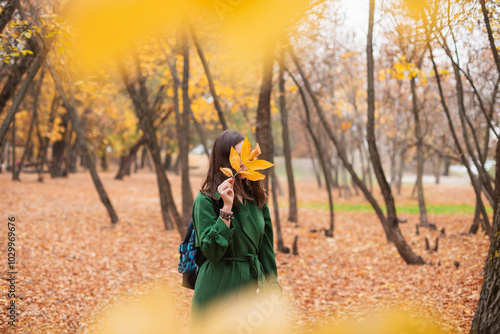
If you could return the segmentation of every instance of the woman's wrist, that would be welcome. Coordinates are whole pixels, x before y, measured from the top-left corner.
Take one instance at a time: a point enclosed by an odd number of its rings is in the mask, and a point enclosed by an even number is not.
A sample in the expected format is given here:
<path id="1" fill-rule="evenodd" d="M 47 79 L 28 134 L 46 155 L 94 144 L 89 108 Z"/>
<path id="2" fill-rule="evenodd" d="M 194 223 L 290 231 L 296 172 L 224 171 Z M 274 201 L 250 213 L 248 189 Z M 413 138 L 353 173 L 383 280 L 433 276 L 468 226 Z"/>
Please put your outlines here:
<path id="1" fill-rule="evenodd" d="M 224 205 L 222 209 L 221 210 L 225 212 L 231 212 L 232 210 L 232 204 L 233 203 L 229 204 L 224 203 Z"/>

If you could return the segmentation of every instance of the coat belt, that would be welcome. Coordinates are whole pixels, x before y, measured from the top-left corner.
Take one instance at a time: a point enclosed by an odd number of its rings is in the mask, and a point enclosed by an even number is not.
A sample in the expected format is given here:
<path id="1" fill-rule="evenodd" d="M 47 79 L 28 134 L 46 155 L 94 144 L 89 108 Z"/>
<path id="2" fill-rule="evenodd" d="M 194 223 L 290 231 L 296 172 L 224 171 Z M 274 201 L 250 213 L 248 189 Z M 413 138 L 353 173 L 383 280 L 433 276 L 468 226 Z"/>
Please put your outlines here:
<path id="1" fill-rule="evenodd" d="M 259 292 L 261 287 L 262 287 L 264 277 L 264 273 L 262 272 L 260 262 L 257 255 L 249 253 L 250 254 L 245 254 L 244 256 L 234 257 L 223 257 L 221 260 L 240 262 L 249 262 L 250 266 L 250 272 L 254 278 L 256 278 L 258 282 L 258 287 L 257 292 Z"/>

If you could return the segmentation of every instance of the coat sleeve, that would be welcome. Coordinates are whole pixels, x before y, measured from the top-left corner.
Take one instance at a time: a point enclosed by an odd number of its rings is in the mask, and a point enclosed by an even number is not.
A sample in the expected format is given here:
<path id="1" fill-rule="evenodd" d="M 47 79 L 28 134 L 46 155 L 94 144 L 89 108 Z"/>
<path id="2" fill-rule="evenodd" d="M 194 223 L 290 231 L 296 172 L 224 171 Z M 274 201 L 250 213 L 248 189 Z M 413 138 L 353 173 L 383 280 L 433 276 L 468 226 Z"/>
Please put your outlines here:
<path id="1" fill-rule="evenodd" d="M 277 289 L 282 294 L 282 288 L 278 281 L 277 276 L 278 276 L 274 250 L 273 227 L 269 209 L 267 203 L 262 207 L 265 223 L 263 241 L 260 249 L 258 254 L 259 260 L 263 267 L 264 273 L 271 284 L 272 288 Z"/>
<path id="2" fill-rule="evenodd" d="M 222 257 L 231 243 L 234 230 L 234 226 L 231 221 L 229 228 L 226 224 L 215 212 L 210 197 L 199 193 L 194 202 L 192 215 L 193 219 L 196 236 L 196 246 L 199 247 L 206 259 L 212 262 L 218 262 Z"/>

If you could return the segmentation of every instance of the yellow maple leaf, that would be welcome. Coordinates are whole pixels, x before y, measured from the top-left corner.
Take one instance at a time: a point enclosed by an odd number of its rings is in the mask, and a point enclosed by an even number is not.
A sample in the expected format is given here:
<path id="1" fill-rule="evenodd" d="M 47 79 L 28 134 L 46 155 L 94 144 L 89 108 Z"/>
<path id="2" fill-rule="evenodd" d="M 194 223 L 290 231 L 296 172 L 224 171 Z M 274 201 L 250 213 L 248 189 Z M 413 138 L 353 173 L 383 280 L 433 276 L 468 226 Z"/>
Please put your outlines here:
<path id="1" fill-rule="evenodd" d="M 233 174 L 230 168 L 220 168 L 220 169 L 226 176 L 231 177 L 233 176 Z"/>
<path id="2" fill-rule="evenodd" d="M 241 156 L 241 162 L 242 160 L 243 164 L 245 164 L 251 159 L 249 159 L 251 151 L 251 145 L 249 141 L 247 136 L 245 136 L 244 143 L 243 141 Z"/>
<path id="3" fill-rule="evenodd" d="M 265 175 L 262 174 L 258 172 L 251 170 L 243 170 L 245 171 L 240 171 L 239 173 L 245 176 L 248 180 L 253 181 L 261 180 L 265 178 Z"/>
<path id="4" fill-rule="evenodd" d="M 240 168 L 241 163 L 240 156 L 236 150 L 235 151 L 234 147 L 231 147 L 230 155 L 229 160 L 230 160 L 230 164 L 234 170 L 238 171 Z"/>
<path id="5" fill-rule="evenodd" d="M 261 152 L 260 147 L 258 143 L 256 143 L 256 145 L 252 151 L 251 150 L 250 155 L 248 159 L 248 160 L 252 160 L 256 158 L 257 156 L 261 154 Z"/>
<path id="6" fill-rule="evenodd" d="M 265 175 L 255 171 L 269 168 L 275 165 L 265 160 L 255 160 L 256 157 L 261 154 L 260 146 L 257 142 L 253 150 L 251 149 L 251 145 L 246 135 L 242 145 L 241 156 L 240 156 L 233 146 L 230 152 L 229 160 L 231 167 L 237 172 L 233 175 L 231 168 L 221 167 L 220 169 L 227 177 L 235 177 L 239 173 L 245 176 L 248 180 L 255 181 L 264 179 Z"/>
<path id="7" fill-rule="evenodd" d="M 254 160 L 243 164 L 250 170 L 257 170 L 266 169 L 271 167 L 275 164 L 273 164 L 265 160 Z"/>

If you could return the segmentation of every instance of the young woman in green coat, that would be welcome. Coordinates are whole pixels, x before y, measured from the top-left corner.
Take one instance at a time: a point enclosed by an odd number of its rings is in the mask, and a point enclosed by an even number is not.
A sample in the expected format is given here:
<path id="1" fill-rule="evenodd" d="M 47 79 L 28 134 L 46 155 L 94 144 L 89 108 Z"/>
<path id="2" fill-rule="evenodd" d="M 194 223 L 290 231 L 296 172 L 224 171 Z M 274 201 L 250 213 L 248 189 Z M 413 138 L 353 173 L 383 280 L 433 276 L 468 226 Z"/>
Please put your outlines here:
<path id="1" fill-rule="evenodd" d="M 200 248 L 206 259 L 200 268 L 195 286 L 191 311 L 191 319 L 200 319 L 212 301 L 225 301 L 238 300 L 239 291 L 255 290 L 256 295 L 265 291 L 283 293 L 277 278 L 277 269 L 273 244 L 273 228 L 269 210 L 266 201 L 266 195 L 261 181 L 250 181 L 240 174 L 233 178 L 229 178 L 220 171 L 221 167 L 231 168 L 229 161 L 231 146 L 240 154 L 244 138 L 238 131 L 227 130 L 220 134 L 215 141 L 211 152 L 209 169 L 204 179 L 201 190 L 197 195 L 193 205 L 192 214 L 196 236 L 196 246 Z M 216 213 L 212 204 L 213 198 L 219 204 L 220 212 Z"/>

